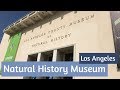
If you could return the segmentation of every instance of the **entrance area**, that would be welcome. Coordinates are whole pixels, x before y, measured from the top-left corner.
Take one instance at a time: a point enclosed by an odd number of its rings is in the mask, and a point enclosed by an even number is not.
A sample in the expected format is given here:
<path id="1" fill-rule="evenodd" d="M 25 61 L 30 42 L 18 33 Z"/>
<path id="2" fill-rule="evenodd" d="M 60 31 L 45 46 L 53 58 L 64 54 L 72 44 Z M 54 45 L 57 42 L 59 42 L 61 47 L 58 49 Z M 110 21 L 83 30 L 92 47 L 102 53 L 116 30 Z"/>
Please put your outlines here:
<path id="1" fill-rule="evenodd" d="M 42 52 L 41 54 L 40 61 L 51 61 L 52 63 L 53 53 L 53 49 L 52 51 Z M 49 79 L 51 77 L 36 77 L 36 79 Z"/>
<path id="2" fill-rule="evenodd" d="M 74 46 L 68 46 L 70 47 L 66 47 L 57 49 L 56 62 L 59 61 L 73 61 L 73 56 L 74 52 L 73 54 L 74 50 Z M 41 52 L 40 59 L 39 61 L 49 61 L 52 62 L 53 58 L 53 53 L 54 55 L 53 51 L 55 50 L 50 50 L 52 51 Z M 72 77 L 43 77 L 45 76 L 41 77 L 42 76 L 38 77 L 25 77 L 22 79 L 72 79 Z M 36 54 L 28 55 L 28 60 L 26 61 L 38 61 L 37 59 L 38 55 L 38 53 Z"/>
<path id="3" fill-rule="evenodd" d="M 73 58 L 74 46 L 72 46 L 63 48 L 57 50 L 57 61 L 73 61 Z M 72 79 L 72 77 L 54 77 L 54 79 Z"/>
<path id="4" fill-rule="evenodd" d="M 37 61 L 38 54 L 31 54 L 33 55 L 28 55 L 28 57 L 27 61 L 31 61 L 29 62 L 33 61 Z M 36 79 L 36 77 L 26 76 L 27 77 L 23 77 L 23 79 Z"/>

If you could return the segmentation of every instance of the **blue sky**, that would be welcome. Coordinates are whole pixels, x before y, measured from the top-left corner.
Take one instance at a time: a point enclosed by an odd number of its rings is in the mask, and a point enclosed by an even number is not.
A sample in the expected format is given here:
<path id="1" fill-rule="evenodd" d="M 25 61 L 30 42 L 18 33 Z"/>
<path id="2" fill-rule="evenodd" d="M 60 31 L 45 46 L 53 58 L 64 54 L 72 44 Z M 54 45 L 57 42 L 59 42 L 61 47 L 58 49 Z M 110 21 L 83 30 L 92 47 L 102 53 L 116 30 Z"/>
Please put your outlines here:
<path id="1" fill-rule="evenodd" d="M 30 12 L 31 11 L 0 11 L 0 43 L 3 36 L 3 29 L 5 28 L 12 23 L 19 19 L 23 16 Z"/>

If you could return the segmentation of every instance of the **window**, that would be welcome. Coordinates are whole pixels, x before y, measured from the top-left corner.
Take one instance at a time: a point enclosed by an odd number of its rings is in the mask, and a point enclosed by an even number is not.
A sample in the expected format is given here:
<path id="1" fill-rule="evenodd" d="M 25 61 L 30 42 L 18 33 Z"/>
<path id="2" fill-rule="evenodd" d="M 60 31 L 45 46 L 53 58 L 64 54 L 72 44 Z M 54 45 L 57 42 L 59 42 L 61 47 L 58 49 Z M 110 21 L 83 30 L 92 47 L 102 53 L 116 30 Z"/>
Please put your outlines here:
<path id="1" fill-rule="evenodd" d="M 62 48 L 57 50 L 57 60 L 60 61 L 73 61 L 73 46 L 68 47 Z"/>
<path id="2" fill-rule="evenodd" d="M 37 61 L 37 58 L 38 54 L 34 54 L 32 55 L 28 55 L 28 60 L 26 61 Z"/>
<path id="3" fill-rule="evenodd" d="M 41 55 L 40 61 L 52 61 L 53 55 L 53 51 L 48 51 L 46 52 L 42 52 Z"/>

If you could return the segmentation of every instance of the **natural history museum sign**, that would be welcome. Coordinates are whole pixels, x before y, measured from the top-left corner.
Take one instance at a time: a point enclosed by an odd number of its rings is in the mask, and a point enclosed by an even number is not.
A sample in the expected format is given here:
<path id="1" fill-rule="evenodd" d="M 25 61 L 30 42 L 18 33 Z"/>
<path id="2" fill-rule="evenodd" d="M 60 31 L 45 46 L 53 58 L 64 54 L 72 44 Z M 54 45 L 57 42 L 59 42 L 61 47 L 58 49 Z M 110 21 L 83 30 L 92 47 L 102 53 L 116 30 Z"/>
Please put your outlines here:
<path id="1" fill-rule="evenodd" d="M 79 18 L 79 19 L 72 22 L 69 22 L 64 25 L 58 27 L 51 30 L 49 30 L 49 27 L 47 32 L 44 30 L 43 32 L 37 33 L 39 34 L 25 39 L 24 42 L 24 43 L 31 42 L 29 41 L 33 42 L 31 41 L 37 39 L 41 38 L 45 38 L 45 40 L 43 41 L 38 42 L 32 45 L 32 47 L 38 48 L 36 47 L 42 45 L 49 43 L 56 42 L 57 42 L 57 41 L 66 39 L 70 38 L 72 34 L 69 30 L 70 29 L 65 29 L 65 28 L 73 26 L 75 24 L 79 24 L 87 21 L 93 18 L 94 18 L 94 14 L 92 14 L 82 17 Z M 54 35 L 55 33 L 59 33 L 60 31 L 64 32 L 68 32 L 66 33 L 65 33 L 56 37 Z"/>

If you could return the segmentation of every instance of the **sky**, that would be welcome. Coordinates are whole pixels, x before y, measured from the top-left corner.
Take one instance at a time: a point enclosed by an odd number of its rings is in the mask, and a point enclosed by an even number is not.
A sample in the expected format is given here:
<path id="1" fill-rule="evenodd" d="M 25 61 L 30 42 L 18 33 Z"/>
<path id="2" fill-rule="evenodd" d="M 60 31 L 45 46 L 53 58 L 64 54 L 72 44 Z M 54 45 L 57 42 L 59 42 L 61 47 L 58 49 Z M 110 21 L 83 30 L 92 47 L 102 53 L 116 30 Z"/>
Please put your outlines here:
<path id="1" fill-rule="evenodd" d="M 0 11 L 0 44 L 3 36 L 3 30 L 9 25 L 21 18 L 25 15 L 31 11 Z"/>

